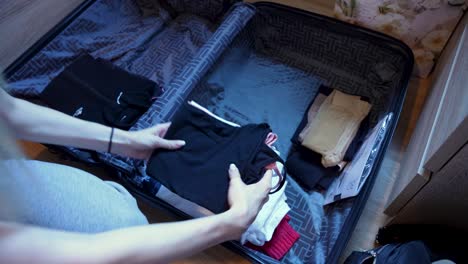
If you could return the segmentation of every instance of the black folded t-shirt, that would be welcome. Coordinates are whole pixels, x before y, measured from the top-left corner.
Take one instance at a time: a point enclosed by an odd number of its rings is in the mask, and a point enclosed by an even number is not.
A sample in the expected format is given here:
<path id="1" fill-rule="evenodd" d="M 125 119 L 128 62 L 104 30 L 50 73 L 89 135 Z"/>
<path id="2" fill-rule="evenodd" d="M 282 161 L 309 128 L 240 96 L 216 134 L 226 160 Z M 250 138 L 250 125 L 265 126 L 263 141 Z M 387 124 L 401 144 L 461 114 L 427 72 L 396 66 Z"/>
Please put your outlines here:
<path id="1" fill-rule="evenodd" d="M 40 95 L 41 99 L 52 108 L 67 114 L 82 119 L 128 130 L 151 105 L 153 99 L 159 96 L 162 92 L 161 88 L 154 82 L 143 77 L 128 72 L 115 66 L 111 63 L 101 59 L 95 59 L 89 55 L 83 55 L 76 60 L 53 79 Z"/>
<path id="2" fill-rule="evenodd" d="M 241 177 L 246 184 L 256 183 L 263 177 L 266 166 L 277 161 L 281 161 L 280 157 L 269 147 L 264 143 L 266 136 L 271 130 L 268 124 L 251 124 L 240 127 L 234 127 L 222 122 L 200 110 L 188 104 L 182 104 L 172 121 L 171 125 L 164 138 L 185 140 L 186 144 L 182 149 L 174 150 L 156 149 L 149 161 L 146 172 L 150 176 L 155 178 L 172 191 L 185 198 L 215 213 L 219 213 L 228 209 L 227 197 L 229 182 L 228 167 L 233 162 L 239 169 Z"/>

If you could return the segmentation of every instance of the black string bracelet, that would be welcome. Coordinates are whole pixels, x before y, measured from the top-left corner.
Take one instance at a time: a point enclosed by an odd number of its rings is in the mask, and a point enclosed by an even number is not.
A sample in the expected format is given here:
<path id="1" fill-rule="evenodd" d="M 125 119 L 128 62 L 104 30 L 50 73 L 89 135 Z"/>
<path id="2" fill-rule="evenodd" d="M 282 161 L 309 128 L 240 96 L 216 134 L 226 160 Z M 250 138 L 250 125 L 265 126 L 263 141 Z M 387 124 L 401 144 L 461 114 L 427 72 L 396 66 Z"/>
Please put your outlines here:
<path id="1" fill-rule="evenodd" d="M 112 140 L 114 132 L 114 128 L 112 126 L 111 130 L 110 137 L 108 145 L 108 149 L 107 152 L 110 153 L 111 153 L 112 144 Z"/>

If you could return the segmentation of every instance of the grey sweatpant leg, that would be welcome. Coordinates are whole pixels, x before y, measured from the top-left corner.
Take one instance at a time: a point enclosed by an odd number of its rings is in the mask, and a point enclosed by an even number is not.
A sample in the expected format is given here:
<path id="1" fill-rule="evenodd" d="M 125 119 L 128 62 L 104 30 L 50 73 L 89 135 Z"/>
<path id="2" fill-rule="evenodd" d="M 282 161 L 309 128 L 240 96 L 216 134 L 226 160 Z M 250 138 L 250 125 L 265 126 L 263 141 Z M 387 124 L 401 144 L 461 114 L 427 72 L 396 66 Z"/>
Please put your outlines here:
<path id="1" fill-rule="evenodd" d="M 146 217 L 142 214 L 137 205 L 136 201 L 124 187 L 114 182 L 106 182 L 84 171 L 67 166 L 31 160 L 9 160 L 0 162 L 0 167 L 5 173 L 0 181 L 0 186 L 2 194 L 0 205 L 5 207 L 4 212 L 9 211 L 8 216 L 0 210 L 0 219 L 11 220 L 22 223 L 62 230 L 91 233 L 100 232 L 124 227 L 148 224 Z"/>

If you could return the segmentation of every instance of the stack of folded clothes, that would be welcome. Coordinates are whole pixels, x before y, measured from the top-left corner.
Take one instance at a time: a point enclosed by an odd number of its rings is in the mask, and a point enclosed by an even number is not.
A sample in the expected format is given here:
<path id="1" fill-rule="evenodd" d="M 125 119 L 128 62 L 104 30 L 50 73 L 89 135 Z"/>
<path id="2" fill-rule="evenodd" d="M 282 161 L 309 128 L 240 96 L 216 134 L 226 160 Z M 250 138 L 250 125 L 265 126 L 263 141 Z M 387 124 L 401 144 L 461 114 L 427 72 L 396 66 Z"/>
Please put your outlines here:
<path id="1" fill-rule="evenodd" d="M 288 157 L 286 163 L 286 168 L 289 174 L 297 180 L 302 186 L 308 190 L 323 190 L 328 188 L 333 181 L 340 173 L 347 163 L 351 161 L 361 145 L 365 137 L 369 131 L 369 121 L 368 116 L 371 106 L 366 98 L 347 94 L 324 86 L 321 86 L 317 95 L 310 105 L 292 139 L 293 144 L 293 148 Z"/>

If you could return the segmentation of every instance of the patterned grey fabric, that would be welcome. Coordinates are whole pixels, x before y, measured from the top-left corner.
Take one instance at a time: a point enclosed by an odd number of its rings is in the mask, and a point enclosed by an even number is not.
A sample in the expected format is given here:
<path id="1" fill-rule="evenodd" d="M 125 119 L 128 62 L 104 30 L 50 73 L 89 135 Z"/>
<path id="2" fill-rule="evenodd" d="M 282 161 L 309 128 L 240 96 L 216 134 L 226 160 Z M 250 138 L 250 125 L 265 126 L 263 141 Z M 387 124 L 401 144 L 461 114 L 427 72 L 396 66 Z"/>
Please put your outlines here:
<path id="1" fill-rule="evenodd" d="M 132 130 L 146 128 L 156 123 L 169 120 L 170 118 L 195 86 L 216 61 L 221 54 L 231 42 L 234 37 L 242 30 L 245 25 L 254 14 L 254 9 L 248 5 L 237 5 L 232 10 L 225 18 L 220 26 L 216 30 L 211 37 L 200 49 L 196 51 L 196 55 L 183 61 L 185 66 L 182 70 L 167 87 L 167 91 L 154 104 L 139 120 Z M 177 43 L 173 43 L 175 48 Z"/>
<path id="2" fill-rule="evenodd" d="M 403 55 L 387 46 L 360 35 L 355 35 L 347 28 L 331 24 L 327 21 L 316 19 L 300 19 L 298 14 L 276 9 L 268 6 L 262 6 L 248 29 L 255 31 L 250 35 L 255 37 L 255 48 L 267 56 L 271 56 L 278 59 L 278 63 L 283 63 L 297 68 L 322 80 L 324 84 L 347 93 L 368 97 L 372 103 L 371 118 L 373 125 L 377 122 L 378 118 L 388 110 L 389 104 L 388 99 L 393 97 L 400 87 L 403 74 L 402 70 L 407 60 Z"/>
<path id="3" fill-rule="evenodd" d="M 227 9 L 232 1 L 213 0 L 207 1 L 166 0 L 172 11 L 166 10 L 159 0 L 97 0 L 71 24 L 9 78 L 11 89 L 16 95 L 32 97 L 37 96 L 54 76 L 81 54 L 86 53 L 109 60 L 129 71 L 154 80 L 165 89 L 164 93 L 137 122 L 131 130 L 139 130 L 170 119 L 182 102 L 189 98 L 196 100 L 221 116 L 242 124 L 253 122 L 268 122 L 279 135 L 279 149 L 285 158 L 291 146 L 289 141 L 309 102 L 315 95 L 320 84 L 325 84 L 345 92 L 368 97 L 372 104 L 371 117 L 373 123 L 391 110 L 391 103 L 404 84 L 404 72 L 408 68 L 406 54 L 354 28 L 286 9 L 260 4 L 254 6 L 238 2 Z M 291 224 L 302 236 L 281 262 L 286 263 L 325 263 L 335 244 L 349 213 L 356 205 L 353 198 L 323 207 L 323 194 L 315 192 L 305 192 L 290 178 L 286 192 L 291 210 Z M 153 198 L 161 185 L 157 181 L 145 175 L 143 162 L 104 153 L 97 153 L 99 161 L 122 172 L 122 177 Z M 266 262 L 279 263 L 260 253 L 244 248 L 245 252 Z M 75 155 L 83 154 L 80 150 L 68 148 Z M 175 9 L 177 16 L 172 16 Z"/>
<path id="4" fill-rule="evenodd" d="M 115 61 L 116 64 L 125 59 L 131 57 L 132 51 L 137 49 L 164 27 L 166 20 L 162 17 L 151 16 L 142 18 L 138 7 L 132 4 L 130 0 L 102 0 L 96 2 L 45 47 L 8 79 L 11 89 L 18 95 L 30 97 L 37 96 L 49 82 L 55 76 L 81 54 L 90 53 L 94 56 Z"/>

